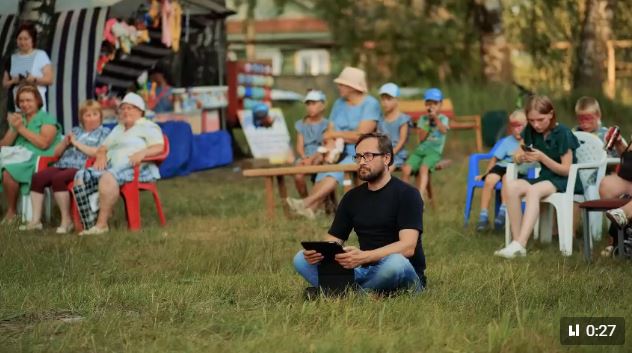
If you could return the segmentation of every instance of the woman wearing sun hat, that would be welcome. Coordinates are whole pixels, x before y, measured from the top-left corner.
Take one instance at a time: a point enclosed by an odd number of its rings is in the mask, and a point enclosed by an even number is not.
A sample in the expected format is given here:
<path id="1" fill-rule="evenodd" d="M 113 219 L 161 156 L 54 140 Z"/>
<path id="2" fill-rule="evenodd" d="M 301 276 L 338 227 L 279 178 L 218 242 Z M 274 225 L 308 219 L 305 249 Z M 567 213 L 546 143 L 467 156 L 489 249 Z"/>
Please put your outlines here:
<path id="1" fill-rule="evenodd" d="M 160 178 L 158 167 L 152 163 L 141 163 L 144 158 L 158 155 L 162 152 L 164 143 L 161 129 L 157 124 L 145 118 L 145 103 L 141 97 L 134 93 L 128 93 L 118 107 L 119 122 L 98 149 L 93 167 L 79 170 L 76 174 L 74 192 L 85 229 L 81 234 L 100 234 L 108 231 L 108 221 L 113 207 L 119 196 L 119 187 L 123 184 L 133 180 L 133 166 L 141 164 L 139 180 L 143 182 L 153 181 Z M 98 192 L 98 199 L 99 203 L 98 216 L 90 209 L 90 196 L 95 192 L 95 185 Z"/>
<path id="2" fill-rule="evenodd" d="M 323 136 L 324 140 L 340 138 L 344 139 L 345 145 L 343 156 L 337 164 L 352 164 L 355 151 L 355 144 L 360 135 L 375 131 L 381 115 L 380 105 L 378 100 L 368 94 L 365 71 L 352 67 L 346 67 L 334 81 L 337 85 L 340 96 L 335 102 L 332 108 L 329 119 L 330 121 L 328 130 Z M 314 212 L 336 187 L 343 183 L 343 172 L 334 173 L 319 173 L 316 177 L 316 183 L 308 197 L 301 199 L 294 199 L 288 198 L 287 202 L 294 211 L 309 218 L 314 218 Z"/>

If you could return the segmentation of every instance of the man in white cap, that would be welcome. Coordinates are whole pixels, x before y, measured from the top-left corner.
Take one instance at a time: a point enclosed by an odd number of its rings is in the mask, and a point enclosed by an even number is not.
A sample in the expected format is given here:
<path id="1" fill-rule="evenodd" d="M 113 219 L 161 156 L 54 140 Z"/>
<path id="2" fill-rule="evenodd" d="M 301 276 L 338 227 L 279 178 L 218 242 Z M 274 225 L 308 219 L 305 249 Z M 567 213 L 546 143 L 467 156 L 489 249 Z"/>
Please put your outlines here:
<path id="1" fill-rule="evenodd" d="M 134 166 L 140 165 L 140 182 L 154 181 L 160 178 L 158 167 L 153 163 L 142 163 L 144 158 L 158 155 L 163 152 L 164 144 L 162 132 L 159 126 L 153 122 L 144 118 L 145 103 L 141 97 L 134 93 L 128 93 L 121 102 L 118 108 L 119 122 L 98 149 L 95 161 L 92 168 L 79 170 L 75 177 L 75 194 L 85 230 L 79 235 L 100 234 L 109 231 L 108 222 L 113 208 L 119 196 L 119 188 L 122 184 L 132 181 L 134 176 Z M 90 184 L 94 179 L 98 180 L 99 209 L 95 224 L 93 214 L 89 210 L 89 190 L 85 191 L 85 185 Z"/>
<path id="2" fill-rule="evenodd" d="M 323 136 L 324 140 L 342 138 L 345 143 L 343 156 L 337 164 L 352 164 L 355 151 L 355 144 L 362 134 L 376 131 L 377 124 L 380 119 L 381 113 L 379 102 L 373 97 L 367 94 L 368 90 L 364 70 L 347 66 L 334 81 L 337 85 L 340 96 L 333 105 L 330 115 L 329 129 Z M 315 217 L 315 211 L 330 194 L 335 191 L 337 186 L 343 184 L 343 172 L 335 173 L 319 173 L 316 177 L 316 183 L 307 197 L 302 199 L 287 198 L 287 202 L 293 210 L 299 214 L 311 219 Z"/>

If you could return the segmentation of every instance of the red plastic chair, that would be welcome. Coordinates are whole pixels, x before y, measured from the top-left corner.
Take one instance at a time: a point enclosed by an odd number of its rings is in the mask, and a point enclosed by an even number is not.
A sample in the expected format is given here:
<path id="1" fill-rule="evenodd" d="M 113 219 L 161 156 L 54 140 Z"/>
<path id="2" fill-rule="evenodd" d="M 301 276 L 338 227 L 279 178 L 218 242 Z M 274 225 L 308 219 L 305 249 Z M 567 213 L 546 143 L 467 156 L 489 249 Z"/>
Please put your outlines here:
<path id="1" fill-rule="evenodd" d="M 160 223 L 163 227 L 166 223 L 166 220 L 162 208 L 155 182 L 139 182 L 140 170 L 140 165 L 134 166 L 134 177 L 131 182 L 123 184 L 120 188 L 120 193 L 125 203 L 126 215 L 129 230 L 134 231 L 141 229 L 140 200 L 140 191 L 148 191 L 152 192 L 153 197 L 156 207 Z M 169 142 L 167 136 L 163 135 L 164 146 L 161 154 L 143 159 L 143 162 L 151 162 L 160 165 L 167 157 L 170 151 Z M 72 208 L 72 215 L 75 225 L 75 229 L 81 230 L 82 226 L 79 213 L 73 196 L 71 210 Z M 86 164 L 87 167 L 92 166 L 93 160 L 89 160 Z M 69 183 L 69 191 L 72 191 L 73 183 Z"/>

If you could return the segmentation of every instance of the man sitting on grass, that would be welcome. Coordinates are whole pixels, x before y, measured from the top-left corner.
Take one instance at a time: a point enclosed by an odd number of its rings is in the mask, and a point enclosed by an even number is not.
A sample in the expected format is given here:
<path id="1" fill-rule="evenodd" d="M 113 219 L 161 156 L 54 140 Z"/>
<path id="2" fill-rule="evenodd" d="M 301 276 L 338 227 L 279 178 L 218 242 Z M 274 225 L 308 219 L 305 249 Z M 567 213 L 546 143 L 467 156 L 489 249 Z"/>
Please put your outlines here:
<path id="1" fill-rule="evenodd" d="M 367 182 L 347 192 L 340 202 L 333 222 L 324 240 L 342 243 L 347 240 L 352 229 L 357 233 L 360 249 L 350 246 L 344 247 L 345 253 L 336 255 L 336 261 L 345 269 L 354 269 L 355 282 L 362 288 L 382 292 L 390 292 L 401 289 L 410 289 L 420 292 L 425 286 L 425 259 L 421 242 L 423 201 L 416 189 L 391 175 L 388 168 L 393 162 L 393 149 L 389 138 L 385 135 L 377 133 L 370 133 L 359 136 L 353 161 L 359 164 L 359 178 Z M 313 286 L 318 288 L 318 263 L 323 260 L 323 255 L 313 250 L 305 250 L 298 252 L 294 258 L 294 268 Z"/>

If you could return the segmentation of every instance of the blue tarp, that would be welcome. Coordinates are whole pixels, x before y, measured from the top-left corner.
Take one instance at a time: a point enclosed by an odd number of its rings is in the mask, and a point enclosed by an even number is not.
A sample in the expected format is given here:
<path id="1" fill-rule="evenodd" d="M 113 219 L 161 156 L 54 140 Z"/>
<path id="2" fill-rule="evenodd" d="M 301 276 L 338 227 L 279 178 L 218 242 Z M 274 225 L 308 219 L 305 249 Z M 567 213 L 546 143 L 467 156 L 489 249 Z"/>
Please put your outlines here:
<path id="1" fill-rule="evenodd" d="M 233 157 L 230 135 L 227 131 L 223 130 L 215 132 L 205 133 L 194 135 L 189 124 L 185 122 L 177 121 L 158 123 L 162 130 L 169 140 L 170 150 L 169 156 L 160 166 L 160 174 L 163 179 L 170 178 L 176 176 L 184 176 L 194 172 L 225 165 L 232 163 Z M 107 124 L 108 127 L 113 127 L 113 124 Z"/>

